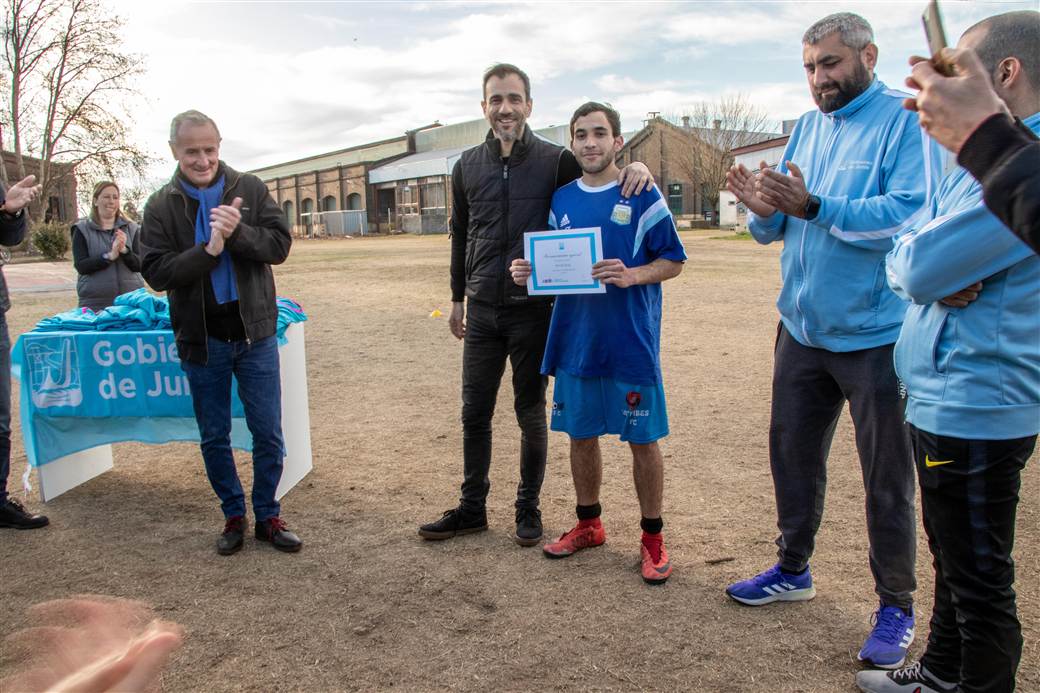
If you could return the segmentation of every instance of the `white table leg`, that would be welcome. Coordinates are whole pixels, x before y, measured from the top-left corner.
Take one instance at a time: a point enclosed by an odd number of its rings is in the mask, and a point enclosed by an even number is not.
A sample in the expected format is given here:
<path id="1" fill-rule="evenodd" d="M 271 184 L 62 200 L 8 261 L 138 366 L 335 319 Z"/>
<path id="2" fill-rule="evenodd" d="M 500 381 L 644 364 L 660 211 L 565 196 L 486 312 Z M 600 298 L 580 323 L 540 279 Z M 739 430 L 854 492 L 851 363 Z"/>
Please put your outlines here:
<path id="1" fill-rule="evenodd" d="M 37 474 L 42 501 L 47 502 L 67 491 L 107 471 L 113 467 L 112 447 L 106 444 L 59 458 L 37 467 Z"/>
<path id="2" fill-rule="evenodd" d="M 285 332 L 289 342 L 279 349 L 282 396 L 282 426 L 286 452 L 281 479 L 276 492 L 276 499 L 280 499 L 300 481 L 312 468 L 312 457 L 304 335 L 304 323 L 292 323 Z"/>

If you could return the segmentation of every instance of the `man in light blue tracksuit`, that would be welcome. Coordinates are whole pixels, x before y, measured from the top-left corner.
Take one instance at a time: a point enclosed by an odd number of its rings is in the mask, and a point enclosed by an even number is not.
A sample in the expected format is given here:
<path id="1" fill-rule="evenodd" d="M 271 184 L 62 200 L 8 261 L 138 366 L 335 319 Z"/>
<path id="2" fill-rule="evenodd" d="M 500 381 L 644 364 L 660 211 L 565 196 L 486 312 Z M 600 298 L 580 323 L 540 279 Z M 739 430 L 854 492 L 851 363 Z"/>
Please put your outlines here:
<path id="1" fill-rule="evenodd" d="M 858 659 L 886 668 L 900 667 L 914 634 L 915 540 L 913 470 L 908 437 L 902 421 L 903 406 L 892 364 L 892 346 L 898 335 L 907 304 L 885 285 L 884 259 L 894 240 L 927 212 L 927 199 L 942 173 L 941 149 L 922 135 L 915 114 L 902 108 L 903 93 L 891 91 L 872 75 L 878 54 L 870 25 L 856 14 L 840 13 L 826 17 L 809 28 L 803 39 L 803 60 L 810 88 L 819 109 L 803 115 L 792 133 L 779 168 L 753 174 L 740 165 L 731 169 L 727 186 L 750 208 L 750 231 L 760 244 L 783 240 L 781 263 L 783 286 L 777 303 L 781 317 L 775 349 L 770 437 L 770 460 L 777 506 L 779 562 L 767 571 L 726 588 L 728 596 L 747 605 L 810 599 L 816 594 L 808 565 L 823 512 L 827 458 L 836 423 L 846 401 L 850 404 L 865 487 L 870 566 L 881 603 Z"/>
<path id="2" fill-rule="evenodd" d="M 927 648 L 919 662 L 893 672 L 861 672 L 856 679 L 862 690 L 880 693 L 952 691 L 967 693 L 1012 691 L 1022 648 L 1021 627 L 1016 614 L 1012 552 L 1021 471 L 1033 451 L 1040 426 L 1040 258 L 985 207 L 981 185 L 964 168 L 956 168 L 943 180 L 931 205 L 930 220 L 899 239 L 887 259 L 888 282 L 894 290 L 912 301 L 895 349 L 895 368 L 909 395 L 906 411 L 921 490 L 923 520 L 935 569 L 935 599 Z M 967 30 L 957 47 L 975 49 L 1009 111 L 1036 133 L 1040 125 L 1040 12 L 1018 11 L 992 17 Z M 958 297 L 941 299 L 963 288 Z"/>

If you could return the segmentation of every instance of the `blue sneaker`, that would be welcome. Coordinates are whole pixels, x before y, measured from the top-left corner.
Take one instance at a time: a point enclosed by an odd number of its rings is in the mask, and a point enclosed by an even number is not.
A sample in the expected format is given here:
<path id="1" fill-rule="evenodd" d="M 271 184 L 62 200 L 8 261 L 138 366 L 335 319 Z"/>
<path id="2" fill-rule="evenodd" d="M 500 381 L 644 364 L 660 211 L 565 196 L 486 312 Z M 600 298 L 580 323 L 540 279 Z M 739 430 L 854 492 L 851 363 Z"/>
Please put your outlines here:
<path id="1" fill-rule="evenodd" d="M 858 655 L 858 659 L 881 669 L 897 669 L 905 663 L 907 651 L 915 636 L 915 621 L 912 608 L 909 615 L 897 606 L 886 606 L 881 604 L 872 617 L 873 628 Z"/>
<path id="2" fill-rule="evenodd" d="M 781 572 L 779 563 L 768 570 L 750 579 L 732 584 L 726 590 L 726 594 L 742 604 L 754 606 L 762 605 L 777 601 L 800 601 L 812 599 L 815 595 L 811 574 L 808 568 L 800 575 L 794 575 Z"/>

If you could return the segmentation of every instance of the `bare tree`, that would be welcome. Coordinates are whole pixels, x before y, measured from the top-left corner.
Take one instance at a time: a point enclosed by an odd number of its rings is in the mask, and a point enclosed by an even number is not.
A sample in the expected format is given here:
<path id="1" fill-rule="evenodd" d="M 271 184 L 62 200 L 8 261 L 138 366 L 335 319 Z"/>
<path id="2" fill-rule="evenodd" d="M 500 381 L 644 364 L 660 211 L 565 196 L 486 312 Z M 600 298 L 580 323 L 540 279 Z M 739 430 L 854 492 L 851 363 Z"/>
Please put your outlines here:
<path id="1" fill-rule="evenodd" d="M 142 97 L 132 84 L 141 71 L 139 58 L 120 50 L 122 21 L 99 0 L 4 0 L 4 61 L 9 71 L 8 94 L 0 119 L 12 135 L 12 148 L 20 177 L 26 175 L 24 156 L 39 158 L 38 180 L 43 186 L 42 202 L 29 212 L 37 218 L 52 190 L 68 176 L 76 174 L 88 189 L 92 180 L 141 170 L 149 161 L 148 155 L 133 143 L 130 136 L 131 106 Z"/>
<path id="2" fill-rule="evenodd" d="M 763 110 L 756 106 L 743 94 L 725 96 L 716 101 L 697 103 L 668 119 L 692 135 L 686 145 L 673 154 L 672 162 L 687 179 L 697 184 L 704 199 L 715 212 L 715 219 L 717 223 L 719 192 L 725 184 L 726 173 L 732 164 L 731 150 L 768 139 L 773 135 L 767 131 L 774 124 Z"/>

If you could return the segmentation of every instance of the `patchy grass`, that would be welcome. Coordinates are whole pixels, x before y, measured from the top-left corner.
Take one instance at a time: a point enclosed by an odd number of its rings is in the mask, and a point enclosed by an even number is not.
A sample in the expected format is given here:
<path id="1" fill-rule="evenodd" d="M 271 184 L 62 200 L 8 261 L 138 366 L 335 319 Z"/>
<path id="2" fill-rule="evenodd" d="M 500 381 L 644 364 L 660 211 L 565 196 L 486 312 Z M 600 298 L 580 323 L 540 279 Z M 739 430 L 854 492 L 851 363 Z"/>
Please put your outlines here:
<path id="1" fill-rule="evenodd" d="M 297 241 L 288 262 L 275 269 L 280 294 L 296 298 L 310 315 L 306 335 L 314 471 L 283 499 L 284 518 L 306 543 L 300 555 L 279 554 L 249 537 L 239 555 L 220 558 L 212 547 L 224 523 L 195 444 L 116 445 L 114 469 L 42 507 L 53 522 L 47 530 L 0 533 L 6 615 L 0 637 L 26 624 L 25 608 L 40 601 L 89 591 L 143 600 L 186 628 L 185 645 L 174 658 L 164 680 L 166 691 L 516 690 L 852 691 L 857 655 L 875 605 L 864 523 L 862 480 L 849 419 L 843 415 L 834 439 L 828 471 L 827 506 L 813 561 L 817 600 L 747 609 L 725 598 L 723 588 L 774 563 L 775 509 L 768 457 L 768 425 L 780 247 L 712 241 L 706 231 L 682 232 L 690 258 L 680 276 L 665 285 L 662 355 L 672 434 L 661 443 L 666 462 L 664 529 L 675 572 L 665 587 L 646 587 L 638 576 L 639 517 L 627 445 L 605 438 L 602 495 L 608 544 L 559 562 L 512 542 L 519 442 L 508 371 L 503 379 L 494 430 L 488 531 L 444 542 L 422 542 L 415 529 L 457 503 L 461 479 L 460 372 L 462 346 L 430 311 L 450 307 L 446 236 Z M 1015 554 L 1020 617 L 1026 640 L 1019 677 L 1020 690 L 1040 690 L 1040 473 L 1035 458 L 1024 470 Z M 541 504 L 547 537 L 554 538 L 574 524 L 574 503 L 566 436 L 552 432 Z M 15 336 L 42 317 L 75 306 L 75 291 L 15 295 L 8 320 Z M 922 530 L 918 547 L 918 636 L 913 655 L 923 652 L 932 597 L 931 563 Z M 16 413 L 11 487 L 16 490 L 26 463 Z M 236 452 L 244 485 L 252 483 L 249 456 Z M 0 655 L 0 678 L 17 666 L 11 654 Z"/>

